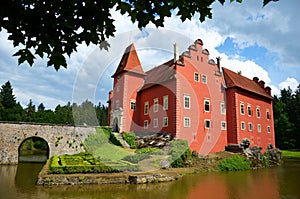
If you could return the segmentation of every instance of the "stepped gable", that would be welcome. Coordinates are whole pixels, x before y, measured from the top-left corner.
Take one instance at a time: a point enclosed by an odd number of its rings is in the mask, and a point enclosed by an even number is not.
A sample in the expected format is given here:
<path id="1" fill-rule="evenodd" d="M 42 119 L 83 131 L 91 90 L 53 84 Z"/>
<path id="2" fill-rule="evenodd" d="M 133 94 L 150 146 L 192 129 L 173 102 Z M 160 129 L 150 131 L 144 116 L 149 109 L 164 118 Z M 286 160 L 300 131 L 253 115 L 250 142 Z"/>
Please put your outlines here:
<path id="1" fill-rule="evenodd" d="M 224 78 L 225 78 L 227 88 L 237 87 L 248 91 L 252 93 L 254 93 L 260 95 L 269 99 L 273 99 L 271 95 L 269 95 L 263 87 L 258 83 L 253 80 L 247 78 L 230 70 L 223 67 Z"/>
<path id="2" fill-rule="evenodd" d="M 136 51 L 135 48 L 134 44 L 132 43 L 126 48 L 124 53 L 118 66 L 116 72 L 111 76 L 113 77 L 125 71 L 130 72 L 136 73 L 138 74 L 145 75 L 145 73 L 142 68 L 141 64 Z"/>
<path id="3" fill-rule="evenodd" d="M 173 66 L 174 66 L 174 60 L 172 59 L 167 62 L 152 69 L 146 72 L 146 75 L 144 83 L 140 91 L 144 90 L 156 85 L 159 85 L 174 78 L 176 72 Z"/>

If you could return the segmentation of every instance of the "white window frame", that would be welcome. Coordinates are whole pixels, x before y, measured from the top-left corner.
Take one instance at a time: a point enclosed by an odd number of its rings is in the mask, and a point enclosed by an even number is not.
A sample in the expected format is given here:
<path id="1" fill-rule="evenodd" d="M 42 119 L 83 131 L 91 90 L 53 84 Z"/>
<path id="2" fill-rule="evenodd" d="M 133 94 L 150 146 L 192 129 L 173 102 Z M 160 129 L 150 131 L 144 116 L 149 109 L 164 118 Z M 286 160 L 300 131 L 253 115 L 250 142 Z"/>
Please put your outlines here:
<path id="1" fill-rule="evenodd" d="M 253 126 L 252 122 L 248 122 L 248 131 L 253 132 Z"/>
<path id="2" fill-rule="evenodd" d="M 115 105 L 116 109 L 119 109 L 120 105 L 119 100 L 116 100 L 116 107 Z"/>
<path id="3" fill-rule="evenodd" d="M 206 112 L 210 112 L 210 106 L 211 108 L 210 103 L 210 99 L 206 98 L 205 100 L 204 98 L 204 111 Z M 208 102 L 208 106 L 209 110 L 206 110 L 206 102 Z"/>
<path id="4" fill-rule="evenodd" d="M 136 100 L 131 99 L 130 102 L 130 110 L 136 110 Z"/>
<path id="5" fill-rule="evenodd" d="M 168 125 L 168 117 L 163 117 L 163 127 L 167 127 Z"/>
<path id="6" fill-rule="evenodd" d="M 247 107 L 247 114 L 250 118 L 252 115 L 252 113 L 251 104 L 248 104 Z M 250 110 L 250 115 L 249 113 Z"/>
<path id="7" fill-rule="evenodd" d="M 168 103 L 169 105 L 168 100 L 168 95 L 164 95 L 166 96 L 163 96 L 163 110 L 168 110 Z"/>
<path id="8" fill-rule="evenodd" d="M 243 120 L 241 123 L 241 130 L 245 130 L 246 129 L 245 124 L 245 122 Z"/>
<path id="9" fill-rule="evenodd" d="M 194 80 L 195 82 L 199 82 L 200 81 L 200 77 L 198 72 L 194 72 Z"/>
<path id="10" fill-rule="evenodd" d="M 203 84 L 207 84 L 207 75 L 203 74 L 201 76 L 201 80 Z"/>
<path id="11" fill-rule="evenodd" d="M 152 106 L 154 106 L 153 110 L 155 113 L 158 112 L 158 98 L 155 98 L 154 101 L 154 105 Z"/>
<path id="12" fill-rule="evenodd" d="M 148 125 L 149 126 L 148 120 L 144 120 L 144 129 L 148 129 Z"/>
<path id="13" fill-rule="evenodd" d="M 190 109 L 191 105 L 191 100 L 190 95 L 186 95 L 186 93 L 183 98 L 183 101 L 184 109 Z M 188 106 L 186 106 L 187 104 L 186 103 L 186 99 L 188 99 Z"/>
<path id="14" fill-rule="evenodd" d="M 267 132 L 270 133 L 271 133 L 271 127 L 269 126 L 267 126 Z"/>
<path id="15" fill-rule="evenodd" d="M 261 133 L 261 124 L 257 124 L 257 129 L 258 133 Z"/>
<path id="16" fill-rule="evenodd" d="M 271 116 L 270 114 L 270 110 L 268 109 L 266 109 L 266 116 L 267 120 L 270 120 Z"/>
<path id="17" fill-rule="evenodd" d="M 144 115 L 148 115 L 149 111 L 149 103 L 147 100 L 144 104 Z"/>
<path id="18" fill-rule="evenodd" d="M 153 127 L 156 128 L 158 127 L 158 118 L 154 118 L 153 121 Z"/>
<path id="19" fill-rule="evenodd" d="M 256 108 L 256 116 L 257 118 L 261 118 L 261 114 L 260 107 L 258 105 Z"/>
<path id="20" fill-rule="evenodd" d="M 211 120 L 207 119 L 204 120 L 204 125 L 205 129 L 210 129 L 211 127 Z M 209 124 L 209 126 L 206 125 Z M 207 124 L 207 122 L 208 122 L 208 123 Z"/>
<path id="21" fill-rule="evenodd" d="M 120 90 L 120 86 L 117 86 L 116 91 L 119 92 Z"/>
<path id="22" fill-rule="evenodd" d="M 184 117 L 184 127 L 188 128 L 189 127 L 191 126 L 191 121 L 190 117 Z"/>
<path id="23" fill-rule="evenodd" d="M 221 130 L 227 130 L 227 125 L 226 121 L 221 121 Z"/>
<path id="24" fill-rule="evenodd" d="M 241 115 L 245 115 L 245 106 L 244 102 L 240 102 L 240 113 Z M 243 107 L 243 108 L 242 109 L 242 107 Z"/>
<path id="25" fill-rule="evenodd" d="M 226 107 L 225 102 L 220 102 L 220 111 L 222 115 L 225 115 L 226 113 Z"/>

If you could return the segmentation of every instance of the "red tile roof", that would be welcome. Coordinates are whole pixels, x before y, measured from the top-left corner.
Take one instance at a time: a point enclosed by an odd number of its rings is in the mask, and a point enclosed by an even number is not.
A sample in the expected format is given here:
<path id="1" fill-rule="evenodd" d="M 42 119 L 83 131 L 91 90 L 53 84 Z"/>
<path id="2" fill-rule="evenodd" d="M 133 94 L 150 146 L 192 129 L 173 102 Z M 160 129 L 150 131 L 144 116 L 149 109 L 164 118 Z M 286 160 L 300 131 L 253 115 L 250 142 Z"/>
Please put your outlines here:
<path id="1" fill-rule="evenodd" d="M 156 85 L 159 85 L 174 78 L 174 76 L 176 73 L 175 69 L 174 68 L 174 63 L 173 65 L 174 60 L 172 58 L 171 60 L 165 63 L 150 70 L 146 72 L 146 75 L 144 83 L 141 89 L 139 90 L 141 91 Z"/>
<path id="2" fill-rule="evenodd" d="M 142 68 L 141 65 L 141 64 L 134 46 L 134 44 L 130 44 L 126 49 L 123 55 L 115 73 L 111 76 L 114 77 L 124 71 L 132 72 L 140 74 L 145 75 L 145 73 Z"/>
<path id="3" fill-rule="evenodd" d="M 223 67 L 224 78 L 225 78 L 227 88 L 236 87 L 243 89 L 248 91 L 262 96 L 267 98 L 272 99 L 272 96 L 267 93 L 264 88 L 263 88 L 256 82 L 243 76 L 232 71 Z"/>

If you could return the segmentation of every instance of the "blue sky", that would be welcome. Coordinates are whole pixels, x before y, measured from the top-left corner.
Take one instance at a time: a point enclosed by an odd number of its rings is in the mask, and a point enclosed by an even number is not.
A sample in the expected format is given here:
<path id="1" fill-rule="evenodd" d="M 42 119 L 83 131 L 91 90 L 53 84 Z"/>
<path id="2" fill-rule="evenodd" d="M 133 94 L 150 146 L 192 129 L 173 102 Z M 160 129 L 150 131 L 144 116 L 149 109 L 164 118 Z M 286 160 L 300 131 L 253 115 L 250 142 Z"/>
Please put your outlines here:
<path id="1" fill-rule="evenodd" d="M 98 47 L 92 46 L 79 45 L 78 52 L 72 54 L 68 61 L 68 68 L 55 71 L 53 67 L 47 67 L 45 61 L 39 58 L 31 68 L 28 64 L 18 65 L 17 58 L 12 56 L 17 50 L 13 48 L 12 42 L 7 40 L 7 35 L 5 31 L 0 32 L 0 86 L 7 81 L 11 82 L 17 100 L 25 107 L 31 98 L 36 106 L 42 102 L 48 108 L 54 109 L 57 104 L 65 105 L 68 101 L 79 103 L 83 100 L 88 99 L 96 104 L 100 101 L 106 104 L 108 91 L 112 88 L 112 81 L 110 77 L 114 72 L 125 49 L 130 43 L 134 42 L 144 69 L 147 70 L 172 58 L 173 54 L 173 43 L 179 43 L 180 52 L 184 52 L 192 42 L 199 38 L 203 40 L 204 47 L 209 50 L 211 59 L 221 55 L 221 66 L 237 71 L 242 71 L 243 75 L 251 78 L 256 75 L 272 88 L 273 94 L 278 94 L 280 89 L 290 87 L 295 89 L 300 81 L 300 39 L 299 34 L 300 30 L 299 17 L 300 1 L 296 0 L 273 2 L 262 8 L 262 1 L 245 1 L 241 4 L 234 2 L 230 4 L 228 0 L 223 7 L 217 2 L 213 4 L 213 18 L 200 23 L 197 15 L 182 23 L 174 10 L 172 17 L 166 19 L 164 28 L 156 28 L 150 23 L 142 32 L 137 28 L 137 24 L 132 24 L 129 18 L 116 11 L 112 10 L 116 28 L 115 38 L 109 40 L 112 46 L 109 52 L 100 51 Z"/>

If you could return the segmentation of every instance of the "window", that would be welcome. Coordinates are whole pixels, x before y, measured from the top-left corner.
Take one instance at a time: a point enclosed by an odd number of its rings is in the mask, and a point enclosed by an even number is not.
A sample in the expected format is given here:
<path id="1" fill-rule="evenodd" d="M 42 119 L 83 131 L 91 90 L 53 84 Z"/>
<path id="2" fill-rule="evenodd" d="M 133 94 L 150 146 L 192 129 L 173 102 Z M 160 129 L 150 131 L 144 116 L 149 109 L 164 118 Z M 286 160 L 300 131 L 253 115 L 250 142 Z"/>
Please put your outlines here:
<path id="1" fill-rule="evenodd" d="M 252 114 L 251 105 L 249 104 L 248 103 L 247 108 L 248 116 L 251 116 Z"/>
<path id="2" fill-rule="evenodd" d="M 186 109 L 190 109 L 190 96 L 188 95 L 184 95 L 184 108 Z"/>
<path id="3" fill-rule="evenodd" d="M 168 126 L 168 117 L 163 117 L 163 126 L 166 127 Z"/>
<path id="4" fill-rule="evenodd" d="M 221 114 L 224 115 L 226 114 L 226 107 L 224 102 L 221 102 L 220 105 Z"/>
<path id="5" fill-rule="evenodd" d="M 148 120 L 145 120 L 144 123 L 144 129 L 148 129 Z"/>
<path id="6" fill-rule="evenodd" d="M 266 111 L 266 117 L 268 121 L 270 118 L 270 112 L 268 108 Z"/>
<path id="7" fill-rule="evenodd" d="M 144 107 L 144 113 L 145 115 L 148 114 L 149 108 L 149 102 L 147 102 L 149 101 L 145 102 Z"/>
<path id="8" fill-rule="evenodd" d="M 203 84 L 207 84 L 207 76 L 203 74 L 202 77 L 202 82 Z"/>
<path id="9" fill-rule="evenodd" d="M 211 134 L 206 134 L 206 141 L 209 142 L 211 141 Z"/>
<path id="10" fill-rule="evenodd" d="M 260 107 L 256 107 L 256 112 L 257 118 L 260 118 Z"/>
<path id="11" fill-rule="evenodd" d="M 119 100 L 116 100 L 116 109 L 119 109 Z"/>
<path id="12" fill-rule="evenodd" d="M 117 80 L 119 81 L 120 80 L 120 76 L 117 76 Z"/>
<path id="13" fill-rule="evenodd" d="M 135 110 L 136 108 L 136 101 L 134 100 L 130 100 L 130 108 L 131 110 Z"/>
<path id="14" fill-rule="evenodd" d="M 195 72 L 194 75 L 194 80 L 197 82 L 199 82 L 199 73 Z"/>
<path id="15" fill-rule="evenodd" d="M 154 101 L 154 112 L 158 112 L 158 98 L 155 98 Z"/>
<path id="16" fill-rule="evenodd" d="M 120 90 L 120 86 L 116 86 L 118 87 L 116 88 L 118 93 Z"/>
<path id="17" fill-rule="evenodd" d="M 271 133 L 271 129 L 270 126 L 267 126 L 268 133 Z"/>
<path id="18" fill-rule="evenodd" d="M 221 130 L 226 130 L 226 123 L 227 122 L 223 121 L 221 123 Z"/>
<path id="19" fill-rule="evenodd" d="M 244 105 L 244 103 L 242 102 L 240 102 L 240 112 L 243 116 L 245 114 Z"/>
<path id="20" fill-rule="evenodd" d="M 241 122 L 241 130 L 245 130 L 245 122 Z"/>
<path id="21" fill-rule="evenodd" d="M 154 128 L 157 128 L 158 126 L 158 119 L 156 118 L 154 118 L 153 123 Z"/>
<path id="22" fill-rule="evenodd" d="M 205 99 L 204 102 L 204 108 L 205 112 L 209 112 L 210 110 L 210 100 L 209 99 Z"/>
<path id="23" fill-rule="evenodd" d="M 188 117 L 184 117 L 184 127 L 190 127 L 190 118 Z"/>
<path id="24" fill-rule="evenodd" d="M 248 129 L 249 131 L 253 131 L 253 127 L 251 122 L 249 122 L 248 125 Z"/>
<path id="25" fill-rule="evenodd" d="M 257 126 L 257 130 L 260 134 L 261 130 L 261 125 L 259 123 Z"/>
<path id="26" fill-rule="evenodd" d="M 168 110 L 168 95 L 167 95 L 163 97 L 163 110 Z"/>
<path id="27" fill-rule="evenodd" d="M 204 124 L 206 129 L 209 129 L 211 126 L 211 121 L 209 120 L 204 120 Z"/>

